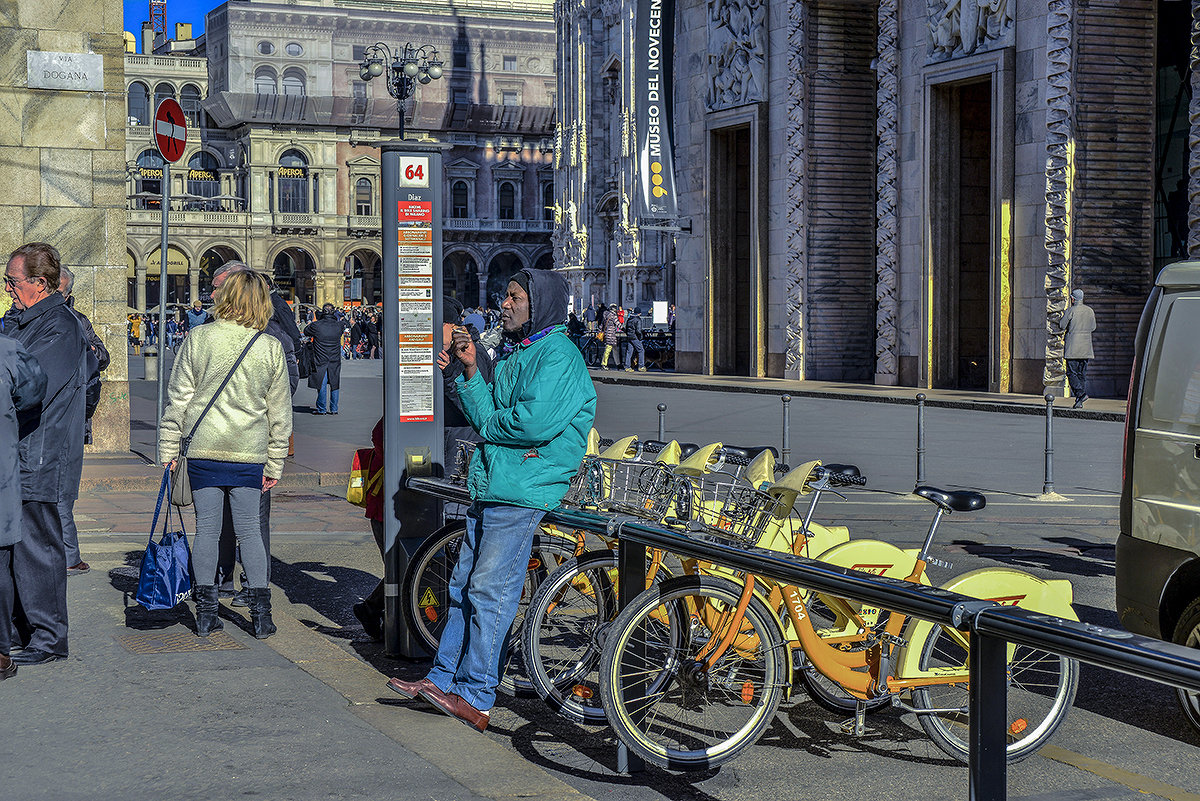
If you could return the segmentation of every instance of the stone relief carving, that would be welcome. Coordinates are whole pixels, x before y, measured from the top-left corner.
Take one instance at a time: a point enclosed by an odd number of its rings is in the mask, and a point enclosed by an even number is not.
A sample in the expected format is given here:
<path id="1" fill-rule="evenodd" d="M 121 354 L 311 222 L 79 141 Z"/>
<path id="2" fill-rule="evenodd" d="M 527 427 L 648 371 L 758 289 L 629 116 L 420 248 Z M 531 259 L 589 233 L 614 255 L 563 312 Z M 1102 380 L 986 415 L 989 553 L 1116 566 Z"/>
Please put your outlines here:
<path id="1" fill-rule="evenodd" d="M 1200 252 L 1200 158 L 1191 158 L 1189 169 L 1189 181 L 1187 191 L 1189 202 L 1187 251 L 1189 258 Z M 1194 69 L 1191 72 L 1191 84 L 1192 90 L 1189 111 L 1190 132 L 1189 137 L 1189 153 L 1200 153 L 1200 70 Z M 1200 0 L 1192 0 L 1191 5 L 1192 24 L 1191 29 L 1191 45 L 1190 60 L 1194 66 L 1200 58 Z"/>
<path id="2" fill-rule="evenodd" d="M 899 37 L 898 0 L 880 0 L 878 9 L 877 60 L 877 215 L 876 232 L 877 239 L 876 284 L 877 309 L 876 369 L 877 383 L 898 384 L 899 314 L 897 290 L 899 279 L 897 251 L 898 225 L 897 215 L 898 201 L 897 173 L 899 68 Z"/>
<path id="3" fill-rule="evenodd" d="M 1015 0 L 927 0 L 931 59 L 939 60 L 968 55 L 980 50 L 1011 44 L 1014 21 Z"/>
<path id="4" fill-rule="evenodd" d="M 806 150 L 808 81 L 806 71 L 808 40 L 808 2 L 793 2 L 788 5 L 788 34 L 789 50 L 787 64 L 789 83 L 787 110 L 789 125 L 786 156 L 788 163 L 787 183 L 789 232 L 787 236 L 785 291 L 787 313 L 784 375 L 788 378 L 804 378 L 804 325 L 807 260 L 807 173 Z"/>
<path id="5" fill-rule="evenodd" d="M 709 110 L 729 108 L 764 100 L 766 96 L 766 0 L 709 0 L 708 49 L 710 88 L 707 103 Z"/>
<path id="6" fill-rule="evenodd" d="M 1072 264 L 1071 216 L 1072 212 L 1074 168 L 1072 143 L 1074 123 L 1073 117 L 1072 48 L 1073 0 L 1049 0 L 1047 19 L 1047 136 L 1045 242 L 1048 260 L 1044 286 L 1046 297 L 1046 329 L 1047 339 L 1043 382 L 1046 387 L 1062 385 L 1065 377 L 1063 357 L 1063 335 L 1053 324 L 1067 308 Z"/>

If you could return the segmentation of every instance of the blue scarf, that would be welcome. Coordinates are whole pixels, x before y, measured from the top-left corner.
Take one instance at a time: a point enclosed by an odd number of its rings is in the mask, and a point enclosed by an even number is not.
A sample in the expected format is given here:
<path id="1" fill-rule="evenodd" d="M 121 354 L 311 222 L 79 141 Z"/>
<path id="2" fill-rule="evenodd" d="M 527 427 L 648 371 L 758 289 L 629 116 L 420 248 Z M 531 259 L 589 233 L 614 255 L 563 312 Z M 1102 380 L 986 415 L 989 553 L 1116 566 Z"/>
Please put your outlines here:
<path id="1" fill-rule="evenodd" d="M 503 345 L 501 356 L 505 357 L 520 348 L 526 347 L 530 345 L 544 337 L 557 331 L 565 331 L 567 327 L 563 324 L 556 324 L 547 327 L 539 331 L 532 334 L 518 343 L 514 343 L 506 339 Z"/>

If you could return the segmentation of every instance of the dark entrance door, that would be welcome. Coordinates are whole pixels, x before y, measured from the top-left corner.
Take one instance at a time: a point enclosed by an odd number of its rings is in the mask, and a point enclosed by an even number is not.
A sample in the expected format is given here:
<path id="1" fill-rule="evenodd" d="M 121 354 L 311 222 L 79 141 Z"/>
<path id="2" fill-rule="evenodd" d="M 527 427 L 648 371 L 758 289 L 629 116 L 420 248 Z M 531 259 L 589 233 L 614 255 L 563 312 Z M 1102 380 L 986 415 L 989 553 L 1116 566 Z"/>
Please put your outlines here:
<path id="1" fill-rule="evenodd" d="M 754 343 L 753 328 L 755 324 L 754 257 L 753 182 L 751 129 L 749 125 L 712 131 L 710 245 L 712 278 L 711 313 L 714 375 L 756 375 L 756 362 L 752 350 Z"/>

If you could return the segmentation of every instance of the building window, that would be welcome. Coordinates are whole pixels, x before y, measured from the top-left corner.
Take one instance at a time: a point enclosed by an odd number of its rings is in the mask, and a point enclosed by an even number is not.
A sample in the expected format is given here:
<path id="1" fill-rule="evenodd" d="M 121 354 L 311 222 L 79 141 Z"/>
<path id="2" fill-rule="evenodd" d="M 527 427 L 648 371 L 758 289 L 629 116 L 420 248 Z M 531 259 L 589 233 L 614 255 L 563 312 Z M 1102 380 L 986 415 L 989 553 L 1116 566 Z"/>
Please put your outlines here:
<path id="1" fill-rule="evenodd" d="M 284 213 L 309 213 L 307 159 L 297 150 L 288 150 L 280 158 L 278 171 L 279 181 L 279 212 Z"/>
<path id="2" fill-rule="evenodd" d="M 305 96 L 305 74 L 300 68 L 290 68 L 284 72 L 282 80 L 283 92 L 284 95 Z"/>
<path id="3" fill-rule="evenodd" d="M 509 106 L 514 106 L 519 105 L 519 93 L 515 90 L 503 90 L 501 94 L 502 100 L 502 105 Z"/>
<path id="4" fill-rule="evenodd" d="M 543 185 L 542 195 L 543 193 L 543 220 L 550 221 L 554 220 L 554 205 L 555 201 L 554 192 L 554 186 L 553 182 L 548 182 Z"/>
<path id="5" fill-rule="evenodd" d="M 260 95 L 273 95 L 277 93 L 276 73 L 269 67 L 259 67 L 256 71 L 254 77 L 254 82 L 255 94 Z"/>
<path id="6" fill-rule="evenodd" d="M 128 91 L 128 125 L 147 125 L 150 119 L 149 100 L 149 90 L 146 84 L 139 82 L 132 82 Z"/>
<path id="7" fill-rule="evenodd" d="M 466 88 L 456 87 L 452 89 L 452 102 L 456 104 L 470 104 L 470 90 Z"/>
<path id="8" fill-rule="evenodd" d="M 211 198 L 220 194 L 219 161 L 210 153 L 202 151 L 193 156 L 188 162 L 187 181 L 187 193 L 205 198 Z M 202 210 L 215 210 L 216 205 L 207 201 L 195 201 L 193 207 Z"/>
<path id="9" fill-rule="evenodd" d="M 164 161 L 161 155 L 155 149 L 148 149 L 141 152 L 137 158 L 138 175 L 140 186 L 137 207 L 142 208 L 161 208 L 162 181 Z M 154 195 L 161 196 L 155 199 Z"/>
<path id="10" fill-rule="evenodd" d="M 367 97 L 367 84 L 362 81 L 352 81 L 352 92 L 354 100 L 365 100 Z"/>
<path id="11" fill-rule="evenodd" d="M 352 45 L 352 61 L 361 62 L 366 56 L 366 45 Z"/>
<path id="12" fill-rule="evenodd" d="M 275 46 L 270 41 L 260 41 L 257 45 L 257 51 L 259 54 L 268 56 L 274 54 L 275 50 Z"/>
<path id="13" fill-rule="evenodd" d="M 166 99 L 175 97 L 174 87 L 169 84 L 165 83 L 160 83 L 155 87 L 154 94 L 154 107 L 156 111 L 161 102 Z"/>
<path id="14" fill-rule="evenodd" d="M 297 43 L 294 42 L 286 44 L 285 51 L 288 56 L 295 57 L 300 57 L 303 53 L 303 47 Z"/>
<path id="15" fill-rule="evenodd" d="M 499 219 L 515 219 L 515 189 L 513 183 L 505 181 L 501 183 L 499 187 L 498 198 L 498 203 Z"/>
<path id="16" fill-rule="evenodd" d="M 365 178 L 361 178 L 356 182 L 355 199 L 356 214 L 362 216 L 372 216 L 372 210 L 373 192 L 371 182 Z"/>
<path id="17" fill-rule="evenodd" d="M 452 217 L 461 219 L 468 217 L 468 186 L 466 181 L 455 181 L 452 187 Z"/>
<path id="18" fill-rule="evenodd" d="M 193 84 L 185 84 L 182 88 L 180 94 L 180 103 L 189 125 L 194 126 L 198 125 L 200 118 L 200 110 L 201 96 L 199 88 Z"/>
<path id="19" fill-rule="evenodd" d="M 468 54 L 466 49 L 456 47 L 452 56 L 452 68 L 465 69 L 468 65 Z"/>
<path id="20" fill-rule="evenodd" d="M 502 59 L 502 71 L 516 71 L 516 57 L 511 55 L 505 55 Z"/>

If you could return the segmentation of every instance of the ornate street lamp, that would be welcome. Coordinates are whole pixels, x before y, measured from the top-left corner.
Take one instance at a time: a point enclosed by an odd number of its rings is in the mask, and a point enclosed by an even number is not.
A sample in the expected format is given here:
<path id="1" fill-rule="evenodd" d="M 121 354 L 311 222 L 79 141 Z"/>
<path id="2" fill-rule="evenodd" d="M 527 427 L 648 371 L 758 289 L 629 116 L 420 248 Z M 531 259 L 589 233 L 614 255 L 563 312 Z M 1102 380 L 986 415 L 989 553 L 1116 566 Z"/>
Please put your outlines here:
<path id="1" fill-rule="evenodd" d="M 388 92 L 396 100 L 399 119 L 399 138 L 404 139 L 404 101 L 415 93 L 416 83 L 427 84 L 443 76 L 443 63 L 438 57 L 438 51 L 430 45 L 415 46 L 411 43 L 406 43 L 401 50 L 398 46 L 394 52 L 385 43 L 377 43 L 366 48 L 363 61 L 360 65 L 360 78 L 365 81 L 384 75 Z"/>

